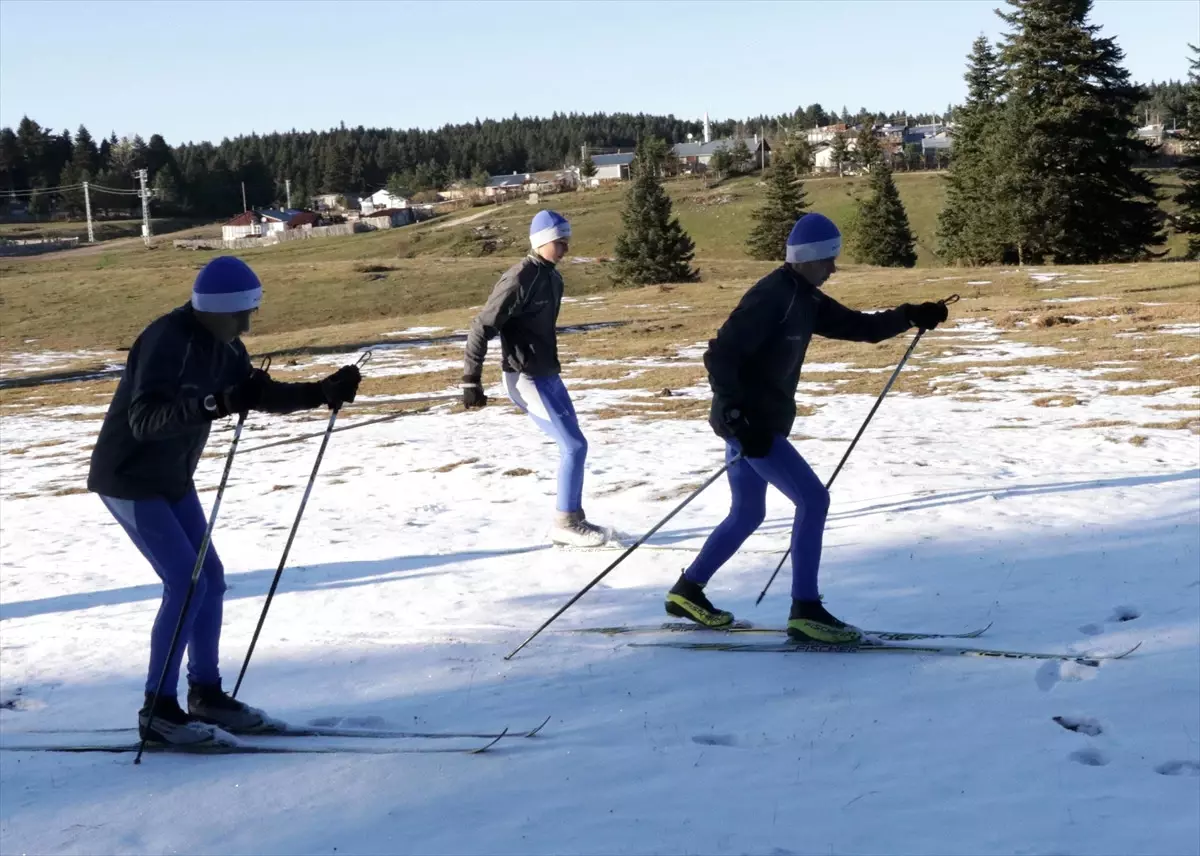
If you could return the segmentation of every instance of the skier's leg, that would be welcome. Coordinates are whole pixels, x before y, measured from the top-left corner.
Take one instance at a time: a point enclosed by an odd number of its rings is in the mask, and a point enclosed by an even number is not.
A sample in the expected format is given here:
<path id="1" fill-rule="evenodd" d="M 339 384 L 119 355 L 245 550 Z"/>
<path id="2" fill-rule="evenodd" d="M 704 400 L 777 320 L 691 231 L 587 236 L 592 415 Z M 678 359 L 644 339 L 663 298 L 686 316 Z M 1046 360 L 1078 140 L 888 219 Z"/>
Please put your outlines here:
<path id="1" fill-rule="evenodd" d="M 151 732 L 145 731 L 149 718 L 149 706 L 163 670 L 191 579 L 197 552 L 166 500 L 160 498 L 133 501 L 101 496 L 102 501 L 163 582 L 164 592 L 151 634 L 150 654 L 145 691 L 145 702 L 138 718 L 144 735 L 151 739 L 175 743 L 192 743 L 212 739 L 211 731 L 191 724 L 177 702 L 179 672 L 184 650 L 188 646 L 199 605 L 206 595 L 206 581 L 201 575 L 181 630 L 179 640 L 165 674 Z"/>
<path id="2" fill-rule="evenodd" d="M 561 513 L 578 512 L 582 510 L 582 496 L 585 466 L 588 444 L 579 427 L 573 404 L 565 387 L 558 376 L 532 378 L 541 407 L 531 412 L 540 427 L 557 441 L 560 452 L 560 460 L 556 509 Z"/>
<path id="3" fill-rule="evenodd" d="M 219 669 L 219 649 L 223 612 L 223 599 L 226 588 L 224 569 L 214 543 L 210 540 L 200 576 L 206 582 L 203 599 L 198 599 L 198 606 L 188 646 L 188 683 L 219 684 L 221 679 Z M 172 511 L 193 547 L 198 551 L 207 527 L 207 522 L 197 494 L 194 490 L 178 502 L 172 504 Z"/>
<path id="4" fill-rule="evenodd" d="M 506 389 L 512 399 L 546 435 L 555 440 L 560 452 L 556 501 L 557 521 L 550 538 L 557 543 L 585 547 L 602 545 L 607 539 L 607 532 L 587 521 L 582 505 L 583 482 L 588 444 L 579 427 L 577 417 L 568 392 L 558 376 L 530 377 L 521 374 L 506 377 Z"/>
<path id="5" fill-rule="evenodd" d="M 740 450 L 736 441 L 728 441 L 726 451 L 726 462 L 730 464 L 727 475 L 731 491 L 731 506 L 729 514 L 711 533 L 696 558 L 684 572 L 667 596 L 666 610 L 670 614 L 691 619 L 707 626 L 723 626 L 733 622 L 733 615 L 712 605 L 702 591 L 715 573 L 737 550 L 761 523 L 765 516 L 765 501 L 766 483 L 758 473 L 746 463 L 745 459 L 730 463 Z"/>
<path id="6" fill-rule="evenodd" d="M 750 459 L 750 464 L 761 476 L 787 496 L 796 506 L 791 545 L 793 571 L 792 602 L 788 625 L 789 636 L 797 640 L 839 644 L 857 643 L 863 637 L 860 630 L 841 621 L 829 613 L 820 600 L 818 582 L 823 536 L 829 505 L 829 493 L 795 448 L 784 437 L 776 437 L 769 454 L 763 459 Z"/>
<path id="7" fill-rule="evenodd" d="M 829 505 L 829 494 L 809 465 L 785 437 L 777 436 L 767 457 L 747 459 L 751 468 L 762 478 L 782 492 L 796 507 L 793 524 L 791 548 L 793 571 L 792 595 L 795 600 L 815 600 L 819 598 L 818 579 L 823 533 Z"/>

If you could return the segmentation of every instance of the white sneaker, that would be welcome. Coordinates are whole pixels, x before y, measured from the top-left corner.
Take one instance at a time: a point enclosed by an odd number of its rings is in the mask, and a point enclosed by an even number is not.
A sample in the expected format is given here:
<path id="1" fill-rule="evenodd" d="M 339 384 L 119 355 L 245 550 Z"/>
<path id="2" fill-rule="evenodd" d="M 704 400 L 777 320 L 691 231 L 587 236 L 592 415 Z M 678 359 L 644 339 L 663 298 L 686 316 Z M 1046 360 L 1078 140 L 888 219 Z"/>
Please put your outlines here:
<path id="1" fill-rule="evenodd" d="M 550 536 L 553 543 L 572 547 L 598 547 L 604 545 L 609 537 L 608 531 L 587 521 L 582 511 L 559 513 L 556 525 L 551 529 Z"/>

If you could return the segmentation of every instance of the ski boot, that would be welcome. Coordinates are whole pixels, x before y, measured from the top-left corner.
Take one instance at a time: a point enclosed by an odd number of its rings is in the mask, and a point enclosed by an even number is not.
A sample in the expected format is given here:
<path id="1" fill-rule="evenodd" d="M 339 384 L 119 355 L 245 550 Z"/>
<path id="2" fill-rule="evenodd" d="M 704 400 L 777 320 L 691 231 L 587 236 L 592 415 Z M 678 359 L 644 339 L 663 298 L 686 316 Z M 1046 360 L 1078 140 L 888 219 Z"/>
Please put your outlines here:
<path id="1" fill-rule="evenodd" d="M 670 615 L 687 619 L 703 626 L 715 628 L 724 627 L 733 623 L 734 617 L 732 613 L 717 609 L 704 595 L 702 586 L 688 580 L 682 573 L 679 579 L 666 596 L 665 610 Z"/>
<path id="2" fill-rule="evenodd" d="M 209 685 L 189 682 L 188 703 L 190 715 L 197 720 L 214 725 L 231 733 L 259 733 L 284 730 L 287 724 L 268 716 L 263 712 L 231 697 L 223 691 L 220 682 Z"/>
<path id="3" fill-rule="evenodd" d="M 231 738 L 210 725 L 195 721 L 182 710 L 174 696 L 159 696 L 152 723 L 150 717 L 150 708 L 155 694 L 146 692 L 143 706 L 138 715 L 139 737 L 149 742 L 180 746 L 196 746 L 204 744 L 231 742 Z"/>
<path id="4" fill-rule="evenodd" d="M 863 635 L 861 630 L 838 619 L 826 610 L 821 600 L 805 601 L 793 599 L 787 629 L 788 637 L 793 641 L 805 643 L 818 643 L 853 646 L 862 643 Z"/>
<path id="5" fill-rule="evenodd" d="M 550 533 L 550 538 L 553 543 L 565 546 L 589 548 L 599 547 L 605 544 L 609 537 L 607 531 L 587 521 L 584 513 L 582 509 L 574 512 L 559 512 L 557 521 Z"/>

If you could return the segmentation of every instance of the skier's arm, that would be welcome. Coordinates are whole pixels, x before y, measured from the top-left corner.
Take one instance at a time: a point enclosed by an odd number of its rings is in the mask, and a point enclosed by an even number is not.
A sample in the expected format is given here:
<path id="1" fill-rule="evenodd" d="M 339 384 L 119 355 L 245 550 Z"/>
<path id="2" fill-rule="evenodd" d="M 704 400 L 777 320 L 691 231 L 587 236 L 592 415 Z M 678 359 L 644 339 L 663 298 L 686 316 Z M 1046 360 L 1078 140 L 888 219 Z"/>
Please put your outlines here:
<path id="1" fill-rule="evenodd" d="M 777 329 L 785 310 L 773 289 L 755 287 L 748 291 L 709 344 L 704 360 L 713 394 L 727 401 L 736 402 L 740 400 L 740 369 L 745 360 L 759 349 L 771 331 Z"/>
<path id="2" fill-rule="evenodd" d="M 872 313 L 868 313 L 849 309 L 821 292 L 814 331 L 818 334 L 827 338 L 860 342 L 877 343 L 901 334 L 912 326 L 903 307 Z"/>
<path id="3" fill-rule="evenodd" d="M 466 341 L 463 378 L 465 382 L 479 382 L 489 341 L 497 335 L 502 327 L 517 312 L 522 287 L 528 285 L 536 275 L 536 271 L 531 264 L 514 271 L 509 271 L 497 283 L 484 307 L 473 321 Z"/>
<path id="4" fill-rule="evenodd" d="M 134 438 L 139 441 L 156 441 L 184 434 L 212 418 L 203 405 L 203 391 L 188 393 L 181 388 L 180 384 L 191 343 L 173 336 L 169 326 L 160 323 L 147 330 L 138 346 L 138 357 L 132 368 L 134 383 L 128 415 L 129 424 Z"/>

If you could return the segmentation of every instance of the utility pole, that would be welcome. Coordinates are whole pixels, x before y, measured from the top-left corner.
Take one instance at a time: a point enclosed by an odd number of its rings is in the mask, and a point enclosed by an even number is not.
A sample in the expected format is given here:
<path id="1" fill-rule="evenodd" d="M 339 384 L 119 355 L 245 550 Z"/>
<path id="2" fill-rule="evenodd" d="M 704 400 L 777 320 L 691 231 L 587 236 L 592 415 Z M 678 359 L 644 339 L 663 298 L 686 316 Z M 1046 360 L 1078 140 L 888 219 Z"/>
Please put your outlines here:
<path id="1" fill-rule="evenodd" d="M 146 186 L 148 177 L 148 173 L 147 169 L 143 168 L 137 171 L 137 176 L 140 183 L 140 190 L 139 194 L 142 202 L 143 226 L 142 231 L 144 242 L 148 248 L 151 244 L 151 230 L 148 205 L 149 197 L 149 193 Z"/>
<path id="2" fill-rule="evenodd" d="M 243 199 L 243 208 L 244 212 L 247 210 L 245 189 L 244 184 L 244 180 L 241 184 L 241 187 Z"/>
<path id="3" fill-rule="evenodd" d="M 291 182 L 290 179 L 285 179 L 286 197 L 286 206 L 287 210 L 292 210 L 291 193 L 290 186 Z"/>
<path id="4" fill-rule="evenodd" d="M 85 207 L 87 222 L 88 239 L 89 243 L 95 243 L 90 201 L 89 181 L 83 181 L 83 187 L 85 198 Z"/>

